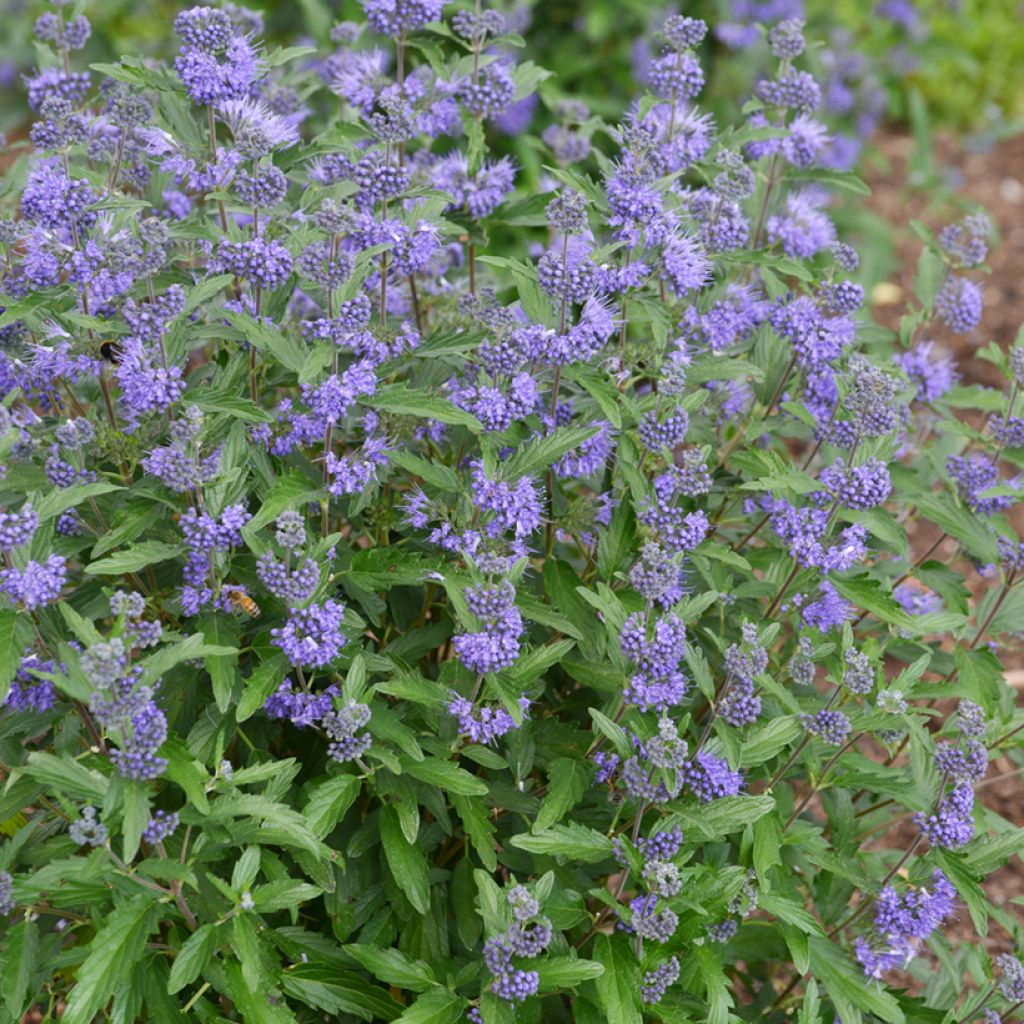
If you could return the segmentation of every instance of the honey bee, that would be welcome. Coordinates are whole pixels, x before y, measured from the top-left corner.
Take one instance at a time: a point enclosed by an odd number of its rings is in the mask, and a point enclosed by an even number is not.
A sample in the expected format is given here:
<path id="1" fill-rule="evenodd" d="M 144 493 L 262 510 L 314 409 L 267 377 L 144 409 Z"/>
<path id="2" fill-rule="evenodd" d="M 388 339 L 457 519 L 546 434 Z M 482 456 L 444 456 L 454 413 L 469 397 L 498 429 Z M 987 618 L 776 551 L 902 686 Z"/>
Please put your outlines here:
<path id="1" fill-rule="evenodd" d="M 225 592 L 232 607 L 236 610 L 255 618 L 259 618 L 261 614 L 261 610 L 254 600 L 247 594 L 243 590 L 235 588 L 225 588 Z"/>

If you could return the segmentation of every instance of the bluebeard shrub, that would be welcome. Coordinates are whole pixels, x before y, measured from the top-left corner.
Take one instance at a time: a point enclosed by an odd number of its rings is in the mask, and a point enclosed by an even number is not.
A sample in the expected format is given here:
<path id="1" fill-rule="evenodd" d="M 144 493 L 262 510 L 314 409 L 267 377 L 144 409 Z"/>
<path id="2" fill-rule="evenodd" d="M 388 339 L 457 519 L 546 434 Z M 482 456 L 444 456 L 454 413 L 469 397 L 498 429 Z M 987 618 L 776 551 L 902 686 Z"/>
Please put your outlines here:
<path id="1" fill-rule="evenodd" d="M 949 943 L 949 923 L 1012 925 L 979 883 L 1021 849 L 1021 832 L 987 811 L 975 792 L 995 778 L 989 762 L 1019 759 L 1024 722 L 1003 679 L 997 646 L 1019 638 L 1024 548 L 1009 519 L 1021 495 L 1023 348 L 979 350 L 1007 376 L 1004 393 L 966 385 L 942 338 L 978 328 L 990 224 L 979 212 L 924 238 L 915 296 L 895 335 L 870 324 L 854 239 L 838 237 L 840 197 L 866 193 L 838 142 L 839 73 L 819 80 L 802 23 L 778 6 L 766 41 L 744 20 L 711 27 L 719 42 L 753 47 L 759 68 L 737 125 L 703 113 L 709 26 L 674 14 L 651 36 L 645 93 L 613 124 L 539 86 L 549 74 L 516 54 L 522 41 L 497 11 L 424 0 L 363 0 L 367 26 L 346 22 L 309 45 L 270 51 L 257 14 L 232 4 L 179 11 L 165 59 L 74 67 L 90 22 L 58 5 L 35 23 L 44 66 L 30 79 L 31 145 L 8 174 L 2 204 L 0 743 L 0 902 L 5 1020 L 61 1005 L 60 1020 L 410 1021 L 760 1021 L 994 1019 L 1024 999 L 1024 968 L 1008 951 L 992 962 L 977 942 Z M 504 146 L 544 102 L 551 122 L 527 146 L 545 166 L 534 182 Z"/>

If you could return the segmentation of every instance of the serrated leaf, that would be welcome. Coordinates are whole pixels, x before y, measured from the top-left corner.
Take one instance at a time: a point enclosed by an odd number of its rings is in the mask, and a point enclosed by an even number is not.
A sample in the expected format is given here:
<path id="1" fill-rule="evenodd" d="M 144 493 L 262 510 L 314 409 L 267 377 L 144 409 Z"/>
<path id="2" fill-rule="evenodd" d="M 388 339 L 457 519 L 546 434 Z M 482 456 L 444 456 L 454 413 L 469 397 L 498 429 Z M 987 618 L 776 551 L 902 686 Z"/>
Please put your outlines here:
<path id="1" fill-rule="evenodd" d="M 514 481 L 524 476 L 532 476 L 552 465 L 563 455 L 579 446 L 584 441 L 596 434 L 599 428 L 595 426 L 586 427 L 559 427 L 547 435 L 522 447 L 510 458 L 501 464 L 499 476 L 502 480 Z"/>
<path id="2" fill-rule="evenodd" d="M 59 756 L 43 751 L 33 751 L 28 755 L 27 764 L 23 769 L 24 773 L 58 791 L 97 806 L 102 805 L 107 783 L 106 778 L 66 755 Z"/>
<path id="3" fill-rule="evenodd" d="M 358 961 L 360 965 L 381 982 L 414 992 L 425 992 L 436 984 L 432 970 L 427 963 L 410 958 L 398 949 L 382 949 L 365 944 L 346 944 L 343 948 L 351 956 Z"/>
<path id="4" fill-rule="evenodd" d="M 427 860 L 419 846 L 408 841 L 402 829 L 398 813 L 393 805 L 385 805 L 380 812 L 380 836 L 386 860 L 399 890 L 404 893 L 414 908 L 421 914 L 428 914 L 430 907 L 430 891 Z"/>
<path id="5" fill-rule="evenodd" d="M 383 989 L 370 983 L 352 971 L 339 970 L 336 965 L 323 962 L 312 961 L 297 964 L 282 973 L 281 985 L 287 995 L 309 1006 L 334 1016 L 350 1014 L 369 1022 L 394 1021 L 403 1008 Z"/>
<path id="6" fill-rule="evenodd" d="M 603 964 L 593 960 L 586 960 L 571 956 L 550 956 L 538 962 L 537 969 L 540 976 L 540 988 L 542 992 L 574 987 L 586 981 L 594 979 L 602 975 L 606 969 Z"/>
<path id="7" fill-rule="evenodd" d="M 66 488 L 55 488 L 42 496 L 34 505 L 40 523 L 46 522 L 89 499 L 113 492 L 123 490 L 123 486 L 101 481 L 92 483 L 72 485 Z"/>
<path id="8" fill-rule="evenodd" d="M 7 933 L 0 970 L 0 993 L 11 1020 L 16 1021 L 21 1019 L 27 1007 L 30 983 L 37 968 L 38 933 L 37 924 L 26 916 L 18 923 L 7 928 Z"/>
<path id="9" fill-rule="evenodd" d="M 0 613 L 0 705 L 2 705 L 10 689 L 11 684 L 21 663 L 21 650 L 16 642 L 17 612 L 12 609 L 3 609 Z"/>
<path id="10" fill-rule="evenodd" d="M 218 926 L 214 924 L 203 924 L 185 940 L 173 961 L 167 987 L 168 993 L 174 994 L 197 979 L 210 961 L 217 946 L 217 934 Z"/>
<path id="11" fill-rule="evenodd" d="M 122 983 L 128 967 L 140 960 L 146 949 L 146 939 L 157 924 L 157 906 L 149 896 L 138 896 L 112 911 L 89 945 L 87 956 L 75 974 L 75 980 L 69 994 L 67 1005 L 61 1018 L 63 1024 L 90 1024 L 110 999 L 118 985 Z"/>
<path id="12" fill-rule="evenodd" d="M 548 768 L 548 789 L 532 827 L 534 834 L 542 832 L 560 821 L 577 804 L 589 787 L 591 772 L 584 762 L 573 758 L 558 758 Z"/>
<path id="13" fill-rule="evenodd" d="M 362 402 L 372 408 L 396 414 L 427 418 L 450 424 L 464 426 L 476 433 L 483 432 L 482 424 L 472 415 L 458 408 L 450 401 L 423 389 L 412 388 L 401 383 L 383 387 Z"/>
<path id="14" fill-rule="evenodd" d="M 449 793 L 467 796 L 486 795 L 488 791 L 487 783 L 451 762 L 438 758 L 428 757 L 421 761 L 406 759 L 402 760 L 402 772 L 420 780 L 440 787 Z"/>
<path id="15" fill-rule="evenodd" d="M 325 780 L 314 787 L 302 813 L 308 824 L 311 832 L 318 838 L 323 839 L 342 819 L 357 797 L 360 787 L 360 780 L 355 775 L 343 775 Z"/>
<path id="16" fill-rule="evenodd" d="M 606 1019 L 621 1024 L 641 1024 L 642 1018 L 640 998 L 640 970 L 635 954 L 624 936 L 599 934 L 595 939 L 593 956 L 604 968 L 602 974 L 597 977 L 595 982 L 602 1009 L 606 1015 Z"/>
<path id="17" fill-rule="evenodd" d="M 138 571 L 147 567 L 179 556 L 184 550 L 183 544 L 172 544 L 156 541 L 144 541 L 132 546 L 127 549 L 86 565 L 84 570 L 91 575 L 101 575 L 116 576 Z"/>
<path id="18" fill-rule="evenodd" d="M 567 825 L 556 825 L 542 832 L 531 835 L 522 834 L 514 836 L 510 839 L 511 845 L 532 853 L 565 857 L 587 863 L 599 862 L 611 855 L 611 842 L 605 835 L 588 827 L 574 823 Z"/>
<path id="19" fill-rule="evenodd" d="M 860 1019 L 859 1010 L 873 1014 L 889 1024 L 903 1024 L 905 1017 L 894 997 L 884 989 L 866 983 L 862 970 L 854 964 L 840 947 L 821 936 L 811 936 L 809 945 L 811 969 L 814 975 L 827 990 L 845 1024 Z"/>

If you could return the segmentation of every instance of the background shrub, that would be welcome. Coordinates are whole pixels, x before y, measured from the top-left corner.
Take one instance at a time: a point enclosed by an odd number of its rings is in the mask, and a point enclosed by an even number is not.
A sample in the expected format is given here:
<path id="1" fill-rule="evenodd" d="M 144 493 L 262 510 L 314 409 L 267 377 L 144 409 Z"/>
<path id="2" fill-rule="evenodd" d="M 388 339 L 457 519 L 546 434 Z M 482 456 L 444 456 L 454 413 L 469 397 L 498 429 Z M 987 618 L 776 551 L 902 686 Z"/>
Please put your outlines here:
<path id="1" fill-rule="evenodd" d="M 867 187 L 852 168 L 895 94 L 909 97 L 878 37 L 922 43 L 916 21 L 893 7 L 859 38 L 827 47 L 777 5 L 738 5 L 711 22 L 665 12 L 627 56 L 619 39 L 608 67 L 578 39 L 612 39 L 607 7 L 547 8 L 528 17 L 428 0 L 366 0 L 355 23 L 303 2 L 311 38 L 296 41 L 288 12 L 196 7 L 142 25 L 111 4 L 99 39 L 77 9 L 50 8 L 33 23 L 39 64 L 25 79 L 29 120 L 16 110 L 2 197 L 0 614 L 2 999 L 8 1019 L 264 1021 L 822 1021 L 1012 1020 L 1024 997 L 1017 917 L 981 884 L 1021 851 L 1021 831 L 975 799 L 975 790 L 1018 772 L 1024 722 L 1003 673 L 1021 631 L 1024 547 L 1014 527 L 1024 446 L 1024 347 L 977 349 L 1007 381 L 1001 390 L 968 383 L 944 345 L 978 337 L 992 224 L 978 209 L 949 224 L 916 224 L 920 253 L 911 302 L 894 332 L 872 322 L 863 305 L 878 233 L 862 245 Z M 97 52 L 140 30 L 147 58 Z M 995 961 L 973 937 L 993 928 L 1007 937 Z"/>

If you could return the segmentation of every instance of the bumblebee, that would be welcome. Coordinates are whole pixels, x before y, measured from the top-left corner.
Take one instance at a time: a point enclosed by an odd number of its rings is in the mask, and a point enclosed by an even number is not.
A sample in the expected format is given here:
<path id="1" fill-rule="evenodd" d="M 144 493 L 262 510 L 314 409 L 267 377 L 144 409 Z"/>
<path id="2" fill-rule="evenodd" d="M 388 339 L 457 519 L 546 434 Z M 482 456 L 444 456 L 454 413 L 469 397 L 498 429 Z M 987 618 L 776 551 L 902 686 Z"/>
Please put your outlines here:
<path id="1" fill-rule="evenodd" d="M 250 596 L 240 589 L 234 588 L 226 588 L 225 592 L 230 603 L 233 609 L 241 612 L 255 618 L 259 618 L 261 614 L 260 608 Z"/>
<path id="2" fill-rule="evenodd" d="M 106 361 L 112 364 L 119 365 L 123 357 L 123 348 L 120 343 L 114 340 L 108 340 L 101 343 L 99 347 L 100 356 Z"/>

